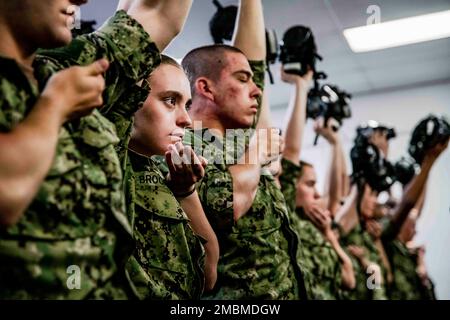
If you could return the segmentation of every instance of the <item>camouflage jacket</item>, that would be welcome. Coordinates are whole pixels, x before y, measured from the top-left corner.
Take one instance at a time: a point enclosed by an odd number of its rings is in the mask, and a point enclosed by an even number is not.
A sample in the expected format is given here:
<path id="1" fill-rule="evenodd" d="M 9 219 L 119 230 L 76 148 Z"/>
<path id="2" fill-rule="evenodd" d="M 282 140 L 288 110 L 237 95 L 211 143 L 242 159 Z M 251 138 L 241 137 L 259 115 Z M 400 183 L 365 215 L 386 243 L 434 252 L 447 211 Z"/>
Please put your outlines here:
<path id="1" fill-rule="evenodd" d="M 188 132 L 185 137 L 185 143 L 192 146 L 195 152 L 207 158 L 209 162 L 205 176 L 197 186 L 198 193 L 207 217 L 218 237 L 221 252 L 218 269 L 218 281 L 214 292 L 205 298 L 210 299 L 299 299 L 299 287 L 303 286 L 301 271 L 295 260 L 295 254 L 298 241 L 290 227 L 290 223 L 286 206 L 282 193 L 277 187 L 273 177 L 269 175 L 261 175 L 260 181 L 254 201 L 249 211 L 237 221 L 234 221 L 233 208 L 233 186 L 232 177 L 228 169 L 229 165 L 238 159 L 245 149 L 245 138 L 237 142 L 232 138 L 222 138 L 214 134 L 213 130 L 204 129 Z M 264 62 L 252 62 L 251 65 L 255 75 L 254 80 L 257 85 L 262 88 L 264 84 Z M 228 149 L 228 145 L 236 147 Z"/>
<path id="2" fill-rule="evenodd" d="M 383 300 L 387 299 L 386 292 L 386 270 L 385 270 L 377 249 L 371 237 L 367 232 L 363 230 L 360 224 L 359 224 L 346 235 L 340 238 L 343 247 L 346 247 L 350 245 L 356 245 L 362 247 L 366 250 L 366 258 L 373 263 L 377 264 L 380 268 L 382 275 L 382 283 L 379 287 L 375 285 L 374 281 L 371 281 L 371 275 L 368 271 L 363 269 L 358 260 L 349 253 L 347 254 L 352 258 L 356 281 L 356 289 L 344 293 L 344 299 L 363 300 Z M 374 284 L 373 289 L 369 288 L 369 284 L 373 282 Z"/>
<path id="3" fill-rule="evenodd" d="M 307 217 L 301 208 L 296 208 L 296 182 L 301 170 L 301 167 L 285 159 L 281 159 L 282 173 L 280 177 L 280 182 L 283 193 L 290 211 L 292 225 L 294 229 L 301 241 L 301 246 L 299 246 L 298 260 L 303 267 L 307 292 L 310 299 L 338 299 L 340 290 L 342 276 L 339 258 L 336 252 L 328 241 L 324 237 L 321 232 L 317 229 Z"/>
<path id="4" fill-rule="evenodd" d="M 384 246 L 389 259 L 394 277 L 394 281 L 389 287 L 389 298 L 395 300 L 435 300 L 434 287 L 432 282 L 428 279 L 428 284 L 424 285 L 416 272 L 417 266 L 417 255 L 410 251 L 402 242 L 397 239 L 388 242 L 384 242 Z"/>
<path id="5" fill-rule="evenodd" d="M 158 166 L 158 160 L 144 157 L 130 151 L 128 155 L 130 160 L 128 172 L 132 172 L 132 177 L 127 182 L 128 214 L 131 220 L 137 244 L 135 253 L 127 265 L 127 271 L 134 290 L 140 299 L 199 299 L 203 289 L 203 260 L 204 254 L 202 244 L 188 224 L 189 220 L 179 203 L 165 183 L 165 178 Z"/>
<path id="6" fill-rule="evenodd" d="M 0 232 L 0 298 L 27 299 L 74 299 L 111 297 L 116 298 L 125 298 L 121 283 L 112 285 L 110 280 L 117 275 L 118 263 L 125 262 L 131 251 L 131 228 L 126 218 L 122 187 L 122 169 L 114 147 L 119 142 L 114 125 L 96 110 L 90 115 L 65 124 L 60 130 L 54 162 L 34 200 L 16 225 Z M 117 110 L 117 102 L 130 85 L 148 76 L 151 63 L 159 59 L 158 50 L 142 27 L 123 11 L 118 13 L 96 32 L 76 39 L 66 48 L 42 52 L 34 63 L 35 75 L 41 90 L 52 73 L 69 66 L 88 64 L 103 56 L 110 60 L 111 66 L 106 76 L 105 105 L 102 111 L 108 113 L 126 113 L 130 119 L 132 110 Z M 9 132 L 27 116 L 39 96 L 38 90 L 25 76 L 13 59 L 0 58 L 0 132 Z M 71 278 L 71 270 L 76 270 L 81 284 L 78 288 L 76 279 Z"/>

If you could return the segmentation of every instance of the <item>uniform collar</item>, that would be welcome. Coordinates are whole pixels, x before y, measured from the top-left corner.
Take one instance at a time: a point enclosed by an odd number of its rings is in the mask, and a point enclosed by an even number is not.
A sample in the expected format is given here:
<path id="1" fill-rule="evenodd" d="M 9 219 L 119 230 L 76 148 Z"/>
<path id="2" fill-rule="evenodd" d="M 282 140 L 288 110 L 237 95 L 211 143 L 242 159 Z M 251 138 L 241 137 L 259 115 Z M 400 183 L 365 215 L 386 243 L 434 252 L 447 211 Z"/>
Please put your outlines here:
<path id="1" fill-rule="evenodd" d="M 18 62 L 14 59 L 0 54 L 0 71 L 4 77 L 11 81 L 15 83 L 22 88 L 25 88 L 30 91 L 33 95 L 37 95 L 37 87 L 33 83 L 33 81 L 28 78 L 23 69 Z M 36 83 L 37 85 L 37 80 Z"/>

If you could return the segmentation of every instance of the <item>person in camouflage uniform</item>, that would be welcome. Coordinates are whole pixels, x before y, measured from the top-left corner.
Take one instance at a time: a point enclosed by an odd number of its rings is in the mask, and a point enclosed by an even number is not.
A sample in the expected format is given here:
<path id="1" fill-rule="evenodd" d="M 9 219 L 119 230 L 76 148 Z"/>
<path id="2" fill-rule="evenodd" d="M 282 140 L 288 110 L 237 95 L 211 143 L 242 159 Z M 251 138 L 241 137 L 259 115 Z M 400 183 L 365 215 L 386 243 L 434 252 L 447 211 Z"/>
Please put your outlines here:
<path id="1" fill-rule="evenodd" d="M 193 94 L 193 103 L 189 113 L 194 121 L 194 129 L 186 134 L 185 143 L 192 146 L 195 152 L 204 156 L 208 161 L 205 176 L 196 186 L 206 214 L 219 240 L 221 254 L 218 269 L 218 280 L 214 291 L 204 297 L 210 299 L 291 299 L 306 298 L 302 272 L 296 260 L 298 239 L 291 228 L 286 205 L 282 194 L 270 173 L 261 175 L 261 164 L 268 160 L 259 155 L 254 163 L 235 163 L 251 154 L 248 139 L 252 134 L 248 129 L 256 124 L 260 112 L 261 98 L 264 82 L 265 36 L 261 1 L 241 0 L 241 7 L 234 47 L 219 45 L 209 46 L 196 49 L 187 54 L 182 63 L 190 81 Z M 270 132 L 269 140 L 274 144 L 279 143 L 278 132 Z M 204 127 L 199 129 L 195 121 L 201 121 Z M 259 137 L 256 133 L 250 141 L 257 141 Z"/>
<path id="2" fill-rule="evenodd" d="M 341 232 L 341 243 L 351 255 L 353 264 L 355 270 L 356 286 L 354 290 L 341 293 L 344 299 L 361 300 L 387 300 L 385 277 L 386 271 L 383 267 L 381 258 L 372 238 L 366 230 L 362 229 L 361 225 L 358 224 L 348 233 Z"/>
<path id="3" fill-rule="evenodd" d="M 353 295 L 349 295 L 349 298 L 358 299 L 385 299 L 390 296 L 391 287 L 395 280 L 396 267 L 393 265 L 395 261 L 392 255 L 396 250 L 392 243 L 399 233 L 402 225 L 422 193 L 430 170 L 435 160 L 448 145 L 448 141 L 437 145 L 429 151 L 421 171 L 411 182 L 405 190 L 401 200 L 392 213 L 392 217 L 387 225 L 377 233 L 373 231 L 369 232 L 369 227 L 377 199 L 378 192 L 390 187 L 390 184 L 382 183 L 388 181 L 389 168 L 387 163 L 383 158 L 379 158 L 380 152 L 374 144 L 368 144 L 362 151 L 356 152 L 356 146 L 352 151 L 352 158 L 354 169 L 354 183 L 352 194 L 348 199 L 348 212 L 340 217 L 339 222 L 342 235 L 341 239 L 360 264 L 360 272 L 357 272 L 357 289 Z M 365 271 L 370 272 L 369 266 L 372 270 L 375 263 L 381 274 L 379 285 L 374 285 L 372 276 L 366 279 Z M 382 260 L 382 255 L 385 251 L 394 275 L 393 283 L 387 282 L 387 270 L 386 265 Z M 382 250 L 376 246 L 376 241 L 382 241 Z M 364 159 L 369 154 L 372 160 Z M 365 154 L 365 150 L 371 151 L 363 156 L 357 156 Z M 370 288 L 372 283 L 374 289 Z"/>
<path id="4" fill-rule="evenodd" d="M 302 245 L 301 249 L 302 253 L 299 257 L 304 265 L 308 273 L 309 285 L 307 288 L 309 298 L 314 300 L 337 299 L 339 290 L 342 282 L 342 273 L 338 255 L 331 245 L 324 237 L 324 236 L 308 217 L 302 207 L 296 207 L 296 188 L 297 180 L 301 178 L 301 167 L 283 158 L 281 161 L 282 169 L 282 173 L 279 179 L 284 196 L 291 209 L 291 219 L 294 229 L 300 238 Z M 326 231 L 331 233 L 331 221 L 328 217 L 330 227 Z"/>
<path id="5" fill-rule="evenodd" d="M 425 300 L 434 299 L 433 285 L 426 272 L 424 261 L 424 253 L 423 249 L 415 250 L 411 250 L 406 246 L 413 238 L 415 234 L 415 230 L 416 220 L 419 215 L 424 199 L 424 192 L 427 180 L 432 167 L 437 159 L 448 148 L 449 140 L 436 144 L 427 151 L 421 164 L 421 168 L 420 173 L 413 177 L 406 187 L 402 198 L 388 222 L 384 227 L 380 237 L 392 267 L 393 275 L 393 281 L 389 287 L 389 296 L 391 299 L 410 300 L 423 299 Z"/>
<path id="6" fill-rule="evenodd" d="M 101 75 L 109 66 L 104 59 L 88 67 L 76 67 L 56 72 L 72 65 L 86 65 L 104 57 L 108 59 L 111 69 L 105 74 L 104 113 L 123 114 L 129 122 L 134 110 L 116 110 L 120 97 L 135 83 L 149 75 L 153 65 L 159 61 L 159 50 L 142 26 L 123 11 L 119 11 L 96 33 L 75 39 L 69 46 L 62 49 L 42 52 L 31 67 L 33 51 L 25 66 L 17 55 L 9 53 L 10 58 L 2 57 L 0 113 L 0 127 L 5 138 L 14 138 L 25 129 L 34 129 L 31 136 L 36 137 L 35 144 L 45 150 L 39 153 L 27 144 L 22 150 L 31 156 L 48 165 L 35 174 L 33 187 L 25 199 L 18 200 L 27 206 L 14 211 L 9 207 L 2 207 L 1 214 L 3 227 L 0 234 L 0 282 L 2 298 L 82 299 L 87 298 L 124 298 L 128 295 L 122 267 L 133 248 L 131 229 L 126 217 L 122 191 L 122 169 L 114 147 L 119 142 L 114 125 L 96 110 L 90 115 L 74 120 L 81 115 L 89 114 L 93 107 L 103 104 L 101 95 L 104 85 Z M 17 13 L 32 12 L 34 16 L 24 19 L 24 30 L 18 28 L 14 30 L 33 38 L 23 42 L 47 48 L 59 46 L 71 41 L 65 11 L 70 4 L 82 4 L 86 1 L 60 1 L 26 3 L 34 7 L 24 10 L 22 1 L 2 1 L 2 38 L 5 24 Z M 140 19 L 154 9 L 147 7 L 136 16 Z M 18 161 L 16 165 L 0 160 L 8 168 L 21 168 Z M 168 39 L 158 38 L 158 46 L 167 45 Z M 15 141 L 14 147 L 23 147 L 23 138 Z M 44 136 L 50 126 L 54 127 L 53 135 Z M 8 187 L 2 178 L 2 191 Z M 59 115 L 52 103 L 62 110 Z M 41 120 L 46 126 L 37 127 Z M 59 91 L 63 98 L 54 96 Z M 55 114 L 60 121 L 55 124 Z M 76 270 L 72 278 L 71 270 Z M 36 34 L 30 36 L 30 30 Z"/>
<path id="7" fill-rule="evenodd" d="M 319 206 L 323 199 L 319 196 L 315 187 L 316 178 L 312 166 L 303 162 L 300 168 L 299 162 L 302 139 L 297 138 L 303 136 L 306 113 L 306 99 L 309 89 L 309 85 L 313 75 L 311 71 L 303 77 L 282 72 L 282 81 L 291 84 L 295 87 L 294 95 L 287 125 L 285 132 L 285 146 L 281 163 L 281 172 L 279 176 L 280 186 L 289 208 L 291 222 L 302 243 L 298 257 L 304 267 L 309 299 L 338 299 L 341 288 L 346 287 L 351 289 L 354 285 L 354 276 L 351 262 L 340 246 L 338 240 L 331 228 L 331 219 L 328 211 L 323 210 Z M 341 174 L 340 170 L 336 170 L 336 174 Z M 335 133 L 330 133 L 334 138 Z"/>
<path id="8" fill-rule="evenodd" d="M 199 299 L 202 293 L 204 285 L 203 264 L 203 246 L 196 234 L 203 238 L 206 251 L 206 263 L 205 268 L 207 289 L 211 289 L 215 284 L 217 261 L 219 256 L 217 239 L 206 218 L 197 195 L 195 191 L 195 182 L 203 176 L 206 163 L 201 157 L 197 158 L 190 148 L 184 148 L 181 143 L 185 127 L 191 124 L 186 108 L 191 104 L 191 96 L 189 82 L 180 65 L 172 59 L 163 55 L 162 63 L 151 75 L 149 82 L 152 91 L 141 109 L 136 113 L 133 131 L 126 157 L 129 159 L 126 171 L 126 192 L 128 212 L 137 241 L 137 247 L 133 256 L 127 264 L 127 272 L 138 297 L 142 299 Z M 160 168 L 166 171 L 168 166 L 170 180 L 166 181 L 166 176 Z M 151 156 L 165 154 L 167 162 L 160 158 Z M 175 165 L 175 159 L 180 160 L 181 164 Z"/>
<path id="9" fill-rule="evenodd" d="M 383 300 L 387 299 L 386 292 L 386 271 L 379 252 L 372 237 L 364 227 L 364 219 L 368 220 L 372 218 L 373 209 L 377 200 L 378 192 L 375 190 L 366 182 L 359 187 L 352 185 L 351 193 L 347 198 L 341 212 L 337 213 L 335 220 L 340 237 L 341 244 L 351 256 L 353 265 L 355 272 L 356 286 L 353 291 L 343 292 L 343 299 L 362 300 Z"/>
<path id="10" fill-rule="evenodd" d="M 384 244 L 393 269 L 394 281 L 389 287 L 389 298 L 393 300 L 435 300 L 434 286 L 427 274 L 424 262 L 424 248 L 408 248 L 406 244 L 413 239 L 415 232 L 415 226 L 416 222 L 414 217 L 410 217 L 404 222 L 398 238 Z"/>
<path id="11" fill-rule="evenodd" d="M 287 202 L 292 209 L 291 214 L 291 219 L 301 240 L 302 246 L 302 254 L 300 258 L 308 271 L 310 283 L 308 293 L 311 299 L 340 299 L 342 293 L 355 288 L 355 277 L 354 268 L 351 259 L 341 246 L 338 238 L 332 228 L 330 212 L 320 207 L 321 198 L 316 191 L 312 192 L 313 196 L 308 196 L 308 190 L 315 180 L 312 166 L 303 162 L 298 166 L 286 159 L 282 159 L 282 173 L 280 177 L 280 183 Z"/>

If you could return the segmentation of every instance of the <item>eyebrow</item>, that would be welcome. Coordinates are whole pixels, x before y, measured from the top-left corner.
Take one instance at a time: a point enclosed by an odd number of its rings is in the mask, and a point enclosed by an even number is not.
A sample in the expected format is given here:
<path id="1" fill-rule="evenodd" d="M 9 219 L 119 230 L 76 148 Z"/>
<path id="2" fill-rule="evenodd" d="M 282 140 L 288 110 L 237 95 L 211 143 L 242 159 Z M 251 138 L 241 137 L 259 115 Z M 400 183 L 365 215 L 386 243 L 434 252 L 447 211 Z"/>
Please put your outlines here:
<path id="1" fill-rule="evenodd" d="M 159 94 L 160 97 L 173 96 L 174 96 L 178 99 L 181 99 L 182 98 L 182 94 L 180 92 L 171 90 L 167 90 L 169 91 L 164 91 Z"/>
<path id="2" fill-rule="evenodd" d="M 232 74 L 238 76 L 238 75 L 243 74 L 249 78 L 252 79 L 253 77 L 253 72 L 246 70 L 239 70 L 235 72 Z"/>

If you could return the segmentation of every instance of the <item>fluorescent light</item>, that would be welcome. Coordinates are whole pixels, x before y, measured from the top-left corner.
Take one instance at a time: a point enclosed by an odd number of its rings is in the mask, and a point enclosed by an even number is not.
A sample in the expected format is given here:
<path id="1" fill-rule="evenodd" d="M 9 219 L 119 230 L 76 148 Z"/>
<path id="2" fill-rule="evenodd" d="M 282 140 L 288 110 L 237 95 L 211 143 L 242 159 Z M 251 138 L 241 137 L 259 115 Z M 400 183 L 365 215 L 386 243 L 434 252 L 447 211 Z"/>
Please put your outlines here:
<path id="1" fill-rule="evenodd" d="M 343 33 L 349 44 L 352 51 L 357 53 L 383 49 L 405 45 L 422 42 L 450 37 L 450 10 L 445 11 L 386 22 L 361 27 L 346 29 Z"/>

